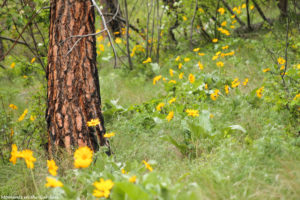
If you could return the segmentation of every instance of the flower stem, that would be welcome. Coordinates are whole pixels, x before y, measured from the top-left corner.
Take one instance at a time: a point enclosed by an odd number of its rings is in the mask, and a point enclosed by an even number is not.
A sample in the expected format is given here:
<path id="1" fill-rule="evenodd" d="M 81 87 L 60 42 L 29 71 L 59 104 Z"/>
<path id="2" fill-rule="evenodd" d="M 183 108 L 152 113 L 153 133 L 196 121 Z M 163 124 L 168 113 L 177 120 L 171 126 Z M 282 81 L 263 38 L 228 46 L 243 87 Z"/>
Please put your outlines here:
<path id="1" fill-rule="evenodd" d="M 36 184 L 34 176 L 33 171 L 34 170 L 30 169 L 32 178 L 33 180 L 34 186 L 36 191 L 38 195 L 39 197 L 40 195 L 40 194 Z"/>

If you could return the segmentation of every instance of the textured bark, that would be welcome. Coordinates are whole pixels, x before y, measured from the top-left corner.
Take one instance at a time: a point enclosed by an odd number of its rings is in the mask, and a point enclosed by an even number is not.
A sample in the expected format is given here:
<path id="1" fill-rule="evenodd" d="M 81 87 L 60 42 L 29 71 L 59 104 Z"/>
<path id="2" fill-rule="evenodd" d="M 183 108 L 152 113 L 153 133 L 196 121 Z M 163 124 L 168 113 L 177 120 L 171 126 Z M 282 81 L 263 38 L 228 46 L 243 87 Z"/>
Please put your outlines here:
<path id="1" fill-rule="evenodd" d="M 67 53 L 79 38 L 68 38 L 73 35 L 83 35 L 95 32 L 95 16 L 93 7 L 91 1 L 73 0 L 51 0 L 50 9 L 49 49 L 48 54 L 47 76 L 48 86 L 47 99 L 48 97 L 46 116 L 49 140 L 48 149 L 50 155 L 60 147 L 66 148 L 68 152 L 71 152 L 73 147 L 84 146 L 88 146 L 96 152 L 100 145 L 104 145 L 108 142 L 102 137 L 105 132 L 103 117 L 101 111 L 100 89 L 96 64 L 96 43 L 95 36 L 83 37 L 68 55 Z M 99 118 L 101 124 L 95 128 L 87 127 L 87 122 L 95 118 Z"/>

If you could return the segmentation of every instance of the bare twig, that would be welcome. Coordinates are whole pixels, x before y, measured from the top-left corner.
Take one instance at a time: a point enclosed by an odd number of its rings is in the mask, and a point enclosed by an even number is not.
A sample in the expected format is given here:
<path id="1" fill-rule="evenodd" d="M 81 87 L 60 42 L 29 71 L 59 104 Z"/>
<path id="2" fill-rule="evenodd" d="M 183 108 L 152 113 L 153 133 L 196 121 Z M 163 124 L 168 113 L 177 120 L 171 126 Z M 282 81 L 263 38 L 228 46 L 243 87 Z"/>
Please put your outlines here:
<path id="1" fill-rule="evenodd" d="M 114 55 L 114 68 L 116 68 L 117 62 L 117 55 L 112 39 L 110 32 L 108 29 L 106 21 L 104 16 L 101 10 L 98 6 L 96 2 L 94 1 L 96 0 L 92 0 L 93 6 L 95 6 L 102 20 L 103 26 L 104 26 L 104 30 L 106 30 L 109 40 L 110 43 L 113 49 Z"/>
<path id="2" fill-rule="evenodd" d="M 0 60 L 3 60 L 12 50 L 15 46 L 22 35 L 26 29 L 29 25 L 30 24 L 31 24 L 33 20 L 39 13 L 42 9 L 43 9 L 45 8 L 41 8 L 35 13 L 34 13 L 27 23 L 23 28 L 19 35 L 11 47 L 2 57 L 1 59 L 0 57 Z"/>
<path id="3" fill-rule="evenodd" d="M 193 36 L 194 22 L 196 14 L 197 14 L 198 6 L 198 0 L 196 0 L 195 5 L 195 7 L 193 17 L 191 21 L 191 25 L 190 36 L 190 47 L 192 50 L 193 46 L 193 40 L 192 42 Z"/>
<path id="4" fill-rule="evenodd" d="M 127 0 L 124 0 L 125 9 L 126 21 L 126 40 L 127 54 L 130 71 L 131 70 L 133 69 L 133 65 L 131 59 L 130 50 L 129 35 L 129 22 L 128 13 Z"/>
<path id="5" fill-rule="evenodd" d="M 6 40 L 12 42 L 16 42 L 18 44 L 27 45 L 25 42 L 17 41 L 14 39 L 9 38 L 2 36 L 0 36 L 0 39 Z"/>

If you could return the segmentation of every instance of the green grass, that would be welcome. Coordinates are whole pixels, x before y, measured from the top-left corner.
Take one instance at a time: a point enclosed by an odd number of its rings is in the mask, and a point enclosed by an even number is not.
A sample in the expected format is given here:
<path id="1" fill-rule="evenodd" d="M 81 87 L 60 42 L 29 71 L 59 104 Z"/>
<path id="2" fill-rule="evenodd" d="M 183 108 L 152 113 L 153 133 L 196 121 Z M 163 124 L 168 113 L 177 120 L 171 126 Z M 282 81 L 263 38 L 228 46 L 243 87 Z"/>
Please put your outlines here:
<path id="1" fill-rule="evenodd" d="M 38 195 L 33 185 L 36 181 L 40 195 L 58 195 L 65 191 L 69 199 L 75 199 L 76 194 L 81 199 L 92 199 L 93 182 L 102 177 L 114 180 L 118 186 L 129 178 L 119 170 L 124 167 L 132 175 L 137 175 L 138 183 L 130 186 L 133 191 L 145 192 L 155 199 L 266 199 L 288 199 L 295 200 L 300 198 L 300 159 L 299 120 L 293 112 L 285 107 L 281 100 L 273 97 L 276 93 L 281 94 L 283 90 L 277 91 L 275 86 L 282 82 L 262 72 L 262 69 L 276 65 L 265 48 L 269 47 L 278 57 L 283 55 L 284 50 L 282 46 L 283 41 L 277 42 L 276 37 L 283 37 L 285 31 L 276 23 L 274 36 L 264 32 L 251 34 L 244 38 L 232 36 L 218 43 L 219 47 L 229 45 L 231 50 L 235 50 L 235 56 L 226 59 L 224 68 L 219 70 L 211 59 L 217 51 L 212 43 L 200 48 L 206 55 L 200 58 L 197 54 L 180 46 L 178 51 L 162 51 L 160 67 L 156 72 L 150 64 L 141 66 L 139 58 L 134 61 L 135 70 L 131 72 L 125 69 L 112 69 L 111 64 L 100 59 L 101 64 L 99 72 L 102 102 L 106 119 L 106 128 L 108 132 L 116 132 L 116 136 L 110 140 L 113 154 L 110 158 L 101 153 L 97 153 L 97 161 L 88 169 L 74 171 L 72 158 L 68 156 L 57 161 L 59 178 L 65 185 L 67 189 L 46 189 L 44 186 L 47 175 L 46 164 L 47 157 L 43 148 L 36 144 L 31 146 L 37 159 L 34 170 L 34 179 L 22 160 L 14 166 L 7 162 L 9 151 L 5 155 L 6 160 L 0 162 L 0 195 Z M 43 110 L 37 106 L 38 97 L 30 98 L 43 86 L 42 78 L 30 77 L 34 84 L 26 82 L 18 71 L 11 70 L 9 75 L 0 70 L 0 95 L 4 101 L 1 107 L 1 119 L 5 118 L 9 110 L 6 105 L 13 103 L 20 107 L 13 116 L 11 121 L 16 120 L 27 106 L 40 113 L 42 122 Z M 216 101 L 212 101 L 207 94 L 201 97 L 203 91 L 192 88 L 187 84 L 176 87 L 177 104 L 168 107 L 160 113 L 155 110 L 155 106 L 160 102 L 169 100 L 173 93 L 161 80 L 155 87 L 152 83 L 153 76 L 161 74 L 169 79 L 169 68 L 176 70 L 176 80 L 179 71 L 174 60 L 178 55 L 191 58 L 190 62 L 184 64 L 185 82 L 189 73 L 195 74 L 198 79 L 208 84 L 210 90 L 218 88 L 223 93 Z M 215 116 L 210 120 L 213 136 L 205 138 L 200 137 L 194 141 L 187 139 L 189 133 L 184 126 L 184 122 L 190 120 L 184 112 L 184 108 L 195 108 L 201 111 L 206 110 Z M 236 77 L 242 80 L 249 78 L 248 85 L 237 90 L 232 89 L 227 96 L 224 92 L 224 85 L 229 84 Z M 191 148 L 185 153 L 166 140 L 166 136 L 172 136 L 178 143 L 187 145 Z M 269 86 L 263 99 L 258 99 L 255 94 L 255 90 L 263 85 Z M 296 51 L 289 51 L 290 64 L 299 63 L 299 56 Z M 148 160 L 154 168 L 154 172 L 149 173 L 144 168 L 141 160 Z M 110 110 L 107 104 L 114 104 L 121 107 L 121 111 L 107 114 Z M 176 110 L 175 117 L 168 123 L 165 118 L 171 109 Z M 17 133 L 28 129 L 29 123 L 14 127 Z M 247 132 L 227 129 L 232 125 L 241 125 Z M 121 194 L 114 191 L 112 195 L 113 199 L 121 199 Z M 199 60 L 204 66 L 204 70 L 200 72 L 196 64 Z M 297 86 L 290 84 L 292 90 L 298 91 Z M 45 95 L 41 89 L 39 96 L 43 99 Z M 23 138 L 19 137 L 15 142 L 20 144 Z M 41 132 L 46 133 L 45 126 L 36 126 L 42 127 Z M 33 141 L 42 141 L 37 136 Z M 295 41 L 299 42 L 299 38 L 295 37 Z M 116 191 L 122 187 L 116 186 Z M 193 94 L 198 92 L 199 96 Z"/>

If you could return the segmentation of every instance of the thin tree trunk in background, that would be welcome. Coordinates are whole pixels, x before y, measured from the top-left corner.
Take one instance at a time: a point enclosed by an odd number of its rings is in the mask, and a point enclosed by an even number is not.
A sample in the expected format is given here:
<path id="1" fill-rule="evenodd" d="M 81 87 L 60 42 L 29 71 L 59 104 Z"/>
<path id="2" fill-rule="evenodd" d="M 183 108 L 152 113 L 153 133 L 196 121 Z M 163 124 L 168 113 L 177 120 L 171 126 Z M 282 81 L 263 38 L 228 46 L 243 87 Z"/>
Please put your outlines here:
<path id="1" fill-rule="evenodd" d="M 277 4 L 280 10 L 281 16 L 282 17 L 286 17 L 287 16 L 288 6 L 288 0 L 279 0 L 278 4 Z"/>
<path id="2" fill-rule="evenodd" d="M 193 42 L 192 39 L 193 41 L 193 36 L 194 22 L 198 9 L 198 0 L 196 0 L 195 5 L 195 7 L 193 17 L 191 21 L 191 25 L 190 38 L 190 47 L 192 50 L 193 46 Z"/>
<path id="3" fill-rule="evenodd" d="M 250 18 L 249 9 L 249 0 L 246 0 L 246 4 L 247 16 L 247 26 L 249 30 L 252 30 Z"/>
<path id="4" fill-rule="evenodd" d="M 130 71 L 131 70 L 133 69 L 133 65 L 131 59 L 130 51 L 129 30 L 129 22 L 128 13 L 127 0 L 124 0 L 125 7 L 126 21 L 126 40 L 127 54 Z"/>
<path id="5" fill-rule="evenodd" d="M 257 0 L 252 0 L 253 3 L 255 7 L 259 13 L 260 15 L 263 19 L 265 21 L 271 25 L 272 25 L 272 23 L 264 14 L 262 10 L 256 1 Z"/>
<path id="6" fill-rule="evenodd" d="M 101 110 L 100 89 L 96 64 L 96 41 L 95 36 L 83 37 L 68 55 L 67 53 L 78 39 L 69 37 L 73 35 L 81 35 L 95 33 L 95 16 L 93 7 L 91 1 L 69 0 L 51 0 L 50 5 L 50 18 L 49 39 L 48 62 L 46 75 L 48 83 L 46 117 L 49 143 L 48 148 L 50 155 L 60 147 L 66 148 L 69 153 L 73 147 L 84 146 L 88 146 L 94 151 L 98 150 L 99 145 L 105 145 L 106 141 L 103 135 L 105 133 L 104 122 Z M 86 122 L 99 117 L 100 125 L 95 128 L 88 127 Z"/>
<path id="7" fill-rule="evenodd" d="M 122 22 L 118 18 L 123 16 L 122 15 L 120 8 L 119 1 L 117 0 L 100 0 L 101 5 L 105 6 L 104 7 L 105 12 L 108 13 L 112 14 L 111 16 L 107 15 L 105 17 L 107 23 L 108 23 L 107 25 L 112 33 L 113 33 L 113 36 L 117 37 L 121 37 L 122 30 L 123 26 Z"/>
<path id="8" fill-rule="evenodd" d="M 218 16 L 218 10 L 220 6 L 220 0 L 218 0 L 217 6 L 216 9 L 215 17 L 216 21 L 215 19 L 214 32 L 214 37 L 217 38 L 218 38 L 218 35 L 217 32 L 218 34 L 217 30 Z"/>

